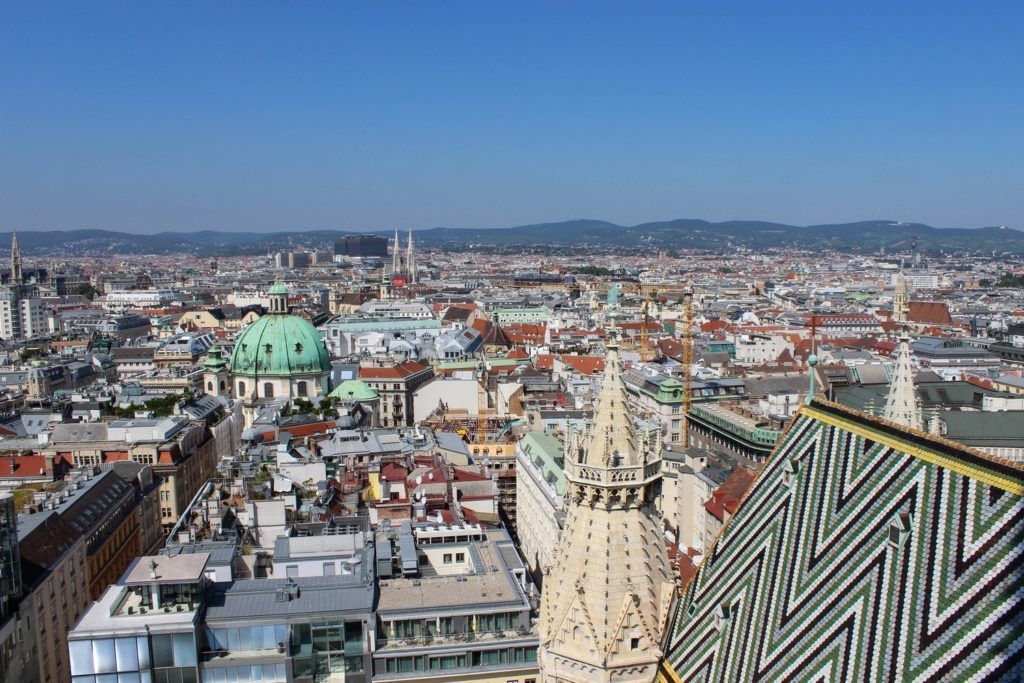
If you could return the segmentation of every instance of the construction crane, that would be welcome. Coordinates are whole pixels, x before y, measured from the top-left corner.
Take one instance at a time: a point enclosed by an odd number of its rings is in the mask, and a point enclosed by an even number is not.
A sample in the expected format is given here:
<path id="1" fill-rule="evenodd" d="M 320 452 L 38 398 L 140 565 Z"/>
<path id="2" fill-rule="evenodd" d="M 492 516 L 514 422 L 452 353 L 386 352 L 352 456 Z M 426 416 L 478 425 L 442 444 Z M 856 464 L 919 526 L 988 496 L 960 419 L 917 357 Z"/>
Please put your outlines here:
<path id="1" fill-rule="evenodd" d="M 689 286 L 683 293 L 684 314 L 682 336 L 682 363 L 683 367 L 682 378 L 683 383 L 682 392 L 682 410 L 684 422 L 682 433 L 682 447 L 687 448 L 689 441 L 689 413 L 692 403 L 692 371 L 694 351 L 693 340 L 693 324 L 694 320 L 693 299 L 693 290 Z"/>

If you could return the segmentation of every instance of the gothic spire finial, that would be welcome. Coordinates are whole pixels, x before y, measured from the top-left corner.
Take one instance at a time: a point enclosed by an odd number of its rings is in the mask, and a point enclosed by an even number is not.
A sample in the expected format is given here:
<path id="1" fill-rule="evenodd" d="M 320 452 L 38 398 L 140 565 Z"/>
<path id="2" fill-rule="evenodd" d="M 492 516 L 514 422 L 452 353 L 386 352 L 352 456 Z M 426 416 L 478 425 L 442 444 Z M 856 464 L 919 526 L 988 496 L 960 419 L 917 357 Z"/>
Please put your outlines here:
<path id="1" fill-rule="evenodd" d="M 909 337 L 903 336 L 900 340 L 897 362 L 887 398 L 884 414 L 885 419 L 898 424 L 918 430 L 922 430 L 924 426 L 920 406 L 917 399 L 914 383 L 909 342 Z"/>

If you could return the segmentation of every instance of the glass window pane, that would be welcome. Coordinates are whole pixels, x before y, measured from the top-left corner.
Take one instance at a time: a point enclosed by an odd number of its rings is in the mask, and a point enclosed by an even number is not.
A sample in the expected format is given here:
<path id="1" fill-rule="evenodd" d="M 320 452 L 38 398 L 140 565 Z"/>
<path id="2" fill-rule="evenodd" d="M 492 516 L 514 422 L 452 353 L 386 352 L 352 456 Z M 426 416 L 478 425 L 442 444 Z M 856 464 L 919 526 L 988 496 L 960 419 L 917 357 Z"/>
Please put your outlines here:
<path id="1" fill-rule="evenodd" d="M 116 673 L 109 674 L 96 675 L 96 683 L 118 683 Z"/>
<path id="2" fill-rule="evenodd" d="M 147 671 L 140 672 L 140 683 L 152 683 L 151 673 Z"/>
<path id="3" fill-rule="evenodd" d="M 118 683 L 140 683 L 140 678 L 139 673 L 118 673 Z"/>
<path id="4" fill-rule="evenodd" d="M 115 641 L 115 647 L 117 662 L 117 670 L 124 672 L 131 672 L 139 670 L 138 652 L 137 653 L 136 639 L 133 637 L 129 638 L 117 638 Z"/>
<path id="5" fill-rule="evenodd" d="M 153 666 L 156 668 L 169 667 L 174 666 L 172 638 L 170 635 L 155 635 L 151 638 L 153 654 Z"/>
<path id="6" fill-rule="evenodd" d="M 113 639 L 92 640 L 93 648 L 93 660 L 96 673 L 116 672 L 116 655 Z"/>
<path id="7" fill-rule="evenodd" d="M 149 643 L 147 637 L 136 638 L 136 646 L 140 670 L 148 669 L 150 666 Z M 145 679 L 142 683 L 146 683 Z"/>
<path id="8" fill-rule="evenodd" d="M 84 641 L 69 641 L 70 665 L 72 675 L 93 674 L 95 671 L 93 665 L 93 649 L 91 641 L 86 640 Z"/>
<path id="9" fill-rule="evenodd" d="M 174 665 L 180 667 L 191 666 L 195 666 L 197 662 L 197 655 L 193 638 L 191 634 L 174 634 L 173 641 Z"/>

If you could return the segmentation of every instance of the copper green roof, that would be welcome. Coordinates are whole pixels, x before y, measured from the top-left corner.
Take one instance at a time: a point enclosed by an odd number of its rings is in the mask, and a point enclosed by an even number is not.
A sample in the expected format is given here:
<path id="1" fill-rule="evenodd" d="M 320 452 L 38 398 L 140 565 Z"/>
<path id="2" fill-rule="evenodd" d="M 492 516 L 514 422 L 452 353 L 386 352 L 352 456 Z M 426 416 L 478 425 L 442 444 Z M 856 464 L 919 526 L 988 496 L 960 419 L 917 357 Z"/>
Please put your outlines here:
<path id="1" fill-rule="evenodd" d="M 373 401 L 379 398 L 378 392 L 362 381 L 357 379 L 345 380 L 328 395 L 332 398 L 342 400 L 367 401 Z"/>
<path id="2" fill-rule="evenodd" d="M 287 286 L 281 282 L 277 282 L 269 289 L 268 293 L 272 295 L 278 294 L 283 294 L 287 295 L 288 291 Z"/>
<path id="3" fill-rule="evenodd" d="M 297 315 L 271 314 L 262 317 L 247 327 L 236 341 L 231 358 L 231 373 L 248 376 L 284 376 L 328 373 L 331 369 L 330 357 L 321 335 L 309 320 Z"/>
<path id="4" fill-rule="evenodd" d="M 228 365 L 227 361 L 222 358 L 222 350 L 219 345 L 215 345 L 209 349 L 203 364 L 207 368 L 215 372 L 224 368 Z"/>

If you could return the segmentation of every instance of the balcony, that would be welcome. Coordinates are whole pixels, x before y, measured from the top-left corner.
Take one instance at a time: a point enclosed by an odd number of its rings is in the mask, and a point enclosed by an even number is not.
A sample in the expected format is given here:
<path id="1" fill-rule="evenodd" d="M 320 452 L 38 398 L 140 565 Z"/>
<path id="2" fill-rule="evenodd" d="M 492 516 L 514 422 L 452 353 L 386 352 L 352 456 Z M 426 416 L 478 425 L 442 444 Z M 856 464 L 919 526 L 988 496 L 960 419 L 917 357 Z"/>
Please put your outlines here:
<path id="1" fill-rule="evenodd" d="M 485 644 L 521 640 L 534 640 L 539 636 L 535 627 L 521 627 L 516 629 L 478 632 L 473 631 L 447 634 L 439 634 L 405 637 L 388 637 L 378 638 L 376 653 L 389 653 L 393 651 L 429 647 L 446 647 L 475 644 Z"/>

